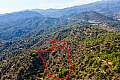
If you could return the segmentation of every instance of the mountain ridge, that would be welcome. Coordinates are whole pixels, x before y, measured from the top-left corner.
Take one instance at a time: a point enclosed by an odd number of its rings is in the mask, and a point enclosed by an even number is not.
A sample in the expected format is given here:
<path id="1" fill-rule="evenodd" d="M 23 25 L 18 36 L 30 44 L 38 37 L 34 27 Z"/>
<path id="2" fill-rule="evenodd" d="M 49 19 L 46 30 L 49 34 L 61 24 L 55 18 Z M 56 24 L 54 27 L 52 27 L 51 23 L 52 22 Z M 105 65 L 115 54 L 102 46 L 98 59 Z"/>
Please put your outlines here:
<path id="1" fill-rule="evenodd" d="M 43 13 L 45 16 L 58 17 L 65 15 L 67 12 L 67 16 L 68 15 L 72 13 L 77 13 L 89 11 L 94 11 L 104 13 L 105 15 L 109 15 L 110 16 L 114 14 L 114 12 L 120 12 L 119 8 L 120 8 L 119 4 L 120 0 L 115 1 L 117 0 L 113 1 L 115 0 L 109 1 L 111 0 L 106 1 L 102 0 L 104 1 L 99 1 L 87 4 L 78 6 L 71 7 L 62 9 L 54 9 L 49 11 L 49 9 L 47 10 L 43 10 Z M 37 13 L 38 11 L 39 13 L 39 9 L 37 9 Z M 47 14 L 48 12 L 50 14 Z M 58 15 L 59 16 L 56 15 L 57 13 Z M 35 11 L 36 11 L 36 10 L 32 10 Z M 47 13 L 45 13 L 46 11 Z"/>

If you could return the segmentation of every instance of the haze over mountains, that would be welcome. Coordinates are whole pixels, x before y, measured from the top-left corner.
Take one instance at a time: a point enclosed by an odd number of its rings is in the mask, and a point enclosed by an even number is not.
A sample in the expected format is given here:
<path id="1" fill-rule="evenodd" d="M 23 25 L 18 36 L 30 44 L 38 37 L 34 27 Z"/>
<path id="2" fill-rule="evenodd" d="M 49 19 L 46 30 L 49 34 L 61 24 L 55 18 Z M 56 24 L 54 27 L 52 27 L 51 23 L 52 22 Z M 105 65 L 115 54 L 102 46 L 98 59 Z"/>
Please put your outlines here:
<path id="1" fill-rule="evenodd" d="M 111 16 L 112 15 L 113 16 L 115 14 L 120 12 L 119 7 L 120 9 L 120 4 L 119 6 L 120 0 L 104 0 L 102 1 L 97 1 L 97 2 L 84 5 L 72 7 L 58 10 L 57 9 L 53 9 L 43 10 L 35 9 L 32 11 L 36 11 L 46 16 L 57 17 L 61 17 L 59 16 L 74 14 L 84 12 L 95 11 L 99 13 L 103 13 L 103 14 Z"/>

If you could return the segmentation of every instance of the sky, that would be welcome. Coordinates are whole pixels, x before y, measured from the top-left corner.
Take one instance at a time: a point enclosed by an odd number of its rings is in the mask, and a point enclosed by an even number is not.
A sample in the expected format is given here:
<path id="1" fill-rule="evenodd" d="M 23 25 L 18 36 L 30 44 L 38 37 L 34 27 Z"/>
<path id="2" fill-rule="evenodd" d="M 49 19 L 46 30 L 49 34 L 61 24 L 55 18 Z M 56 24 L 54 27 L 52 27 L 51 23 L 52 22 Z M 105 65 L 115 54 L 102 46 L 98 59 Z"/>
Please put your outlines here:
<path id="1" fill-rule="evenodd" d="M 47 9 L 51 8 L 56 9 L 60 9 L 68 7 L 76 6 L 79 5 L 86 4 L 98 1 L 101 1 L 99 0 L 0 0 L 0 14 L 8 13 L 13 12 L 24 10 L 29 9 Z"/>

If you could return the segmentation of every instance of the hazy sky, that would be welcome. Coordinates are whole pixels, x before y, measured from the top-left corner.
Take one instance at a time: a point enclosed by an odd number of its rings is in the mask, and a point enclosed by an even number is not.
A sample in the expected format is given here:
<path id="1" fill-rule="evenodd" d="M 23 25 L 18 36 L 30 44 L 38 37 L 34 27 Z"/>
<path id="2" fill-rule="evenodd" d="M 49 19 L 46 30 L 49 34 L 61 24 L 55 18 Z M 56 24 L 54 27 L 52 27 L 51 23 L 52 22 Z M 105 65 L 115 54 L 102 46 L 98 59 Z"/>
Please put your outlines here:
<path id="1" fill-rule="evenodd" d="M 78 5 L 86 4 L 89 3 L 97 1 L 101 1 L 99 0 L 0 0 L 0 14 L 5 13 L 7 13 L 17 11 L 28 9 L 45 9 L 52 8 L 59 9 L 73 6 Z"/>

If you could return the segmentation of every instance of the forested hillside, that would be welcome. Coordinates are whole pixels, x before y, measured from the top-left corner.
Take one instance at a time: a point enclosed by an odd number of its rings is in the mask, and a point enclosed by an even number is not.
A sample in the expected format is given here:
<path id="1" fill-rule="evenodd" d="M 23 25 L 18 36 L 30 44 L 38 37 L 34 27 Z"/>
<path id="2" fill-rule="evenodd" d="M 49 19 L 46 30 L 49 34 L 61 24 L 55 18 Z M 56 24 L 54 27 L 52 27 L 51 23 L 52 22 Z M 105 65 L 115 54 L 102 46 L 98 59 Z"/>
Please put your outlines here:
<path id="1" fill-rule="evenodd" d="M 6 14 L 2 16 L 0 16 L 0 39 L 4 41 L 8 41 L 23 37 L 25 37 L 30 33 L 37 31 L 40 31 L 42 29 L 47 29 L 47 28 L 56 26 L 66 24 L 66 21 L 64 19 L 62 20 L 58 18 L 53 18 L 45 17 L 42 15 L 36 12 L 28 11 L 22 11 L 24 12 L 19 12 L 8 14 Z"/>
<path id="2" fill-rule="evenodd" d="M 18 41 L 12 45 L 11 49 L 6 49 L 10 51 L 14 51 L 18 44 L 19 45 L 24 45 L 21 50 L 17 50 L 16 55 L 12 56 L 7 56 L 7 59 L 2 61 L 0 64 L 1 68 L 1 74 L 2 80 L 7 79 L 16 79 L 20 80 L 27 79 L 27 80 L 38 79 L 42 78 L 45 80 L 51 79 L 53 80 L 57 77 L 58 78 L 62 78 L 66 76 L 70 69 L 69 66 L 66 61 L 67 55 L 62 55 L 61 52 L 65 54 L 66 54 L 66 51 L 62 51 L 56 50 L 56 52 L 51 52 L 52 58 L 50 63 L 47 64 L 51 67 L 49 67 L 49 73 L 53 73 L 54 78 L 48 78 L 47 74 L 41 73 L 41 70 L 44 70 L 44 65 L 41 65 L 40 69 L 37 70 L 39 71 L 35 71 L 34 68 L 35 67 L 32 63 L 33 57 L 29 56 L 32 52 L 32 50 L 44 49 L 48 49 L 50 47 L 50 43 L 46 42 L 51 39 L 64 40 L 68 41 L 71 51 L 71 57 L 70 55 L 71 64 L 74 65 L 74 72 L 71 72 L 69 76 L 70 79 L 76 79 L 74 78 L 81 79 L 89 79 L 93 80 L 93 79 L 97 80 L 106 79 L 106 80 L 113 79 L 120 79 L 120 73 L 119 75 L 120 66 L 119 62 L 120 62 L 119 56 L 120 48 L 120 33 L 114 30 L 106 29 L 100 25 L 101 26 L 89 24 L 85 25 L 77 24 L 70 24 L 63 27 L 54 28 L 48 29 L 48 33 L 46 33 L 46 32 L 41 35 L 37 34 L 31 37 L 21 41 Z M 62 60 L 62 64 L 59 64 L 59 60 L 60 62 L 59 57 L 61 57 L 65 60 Z M 48 60 L 47 58 L 46 63 Z M 59 65 L 59 67 L 56 66 Z"/>

